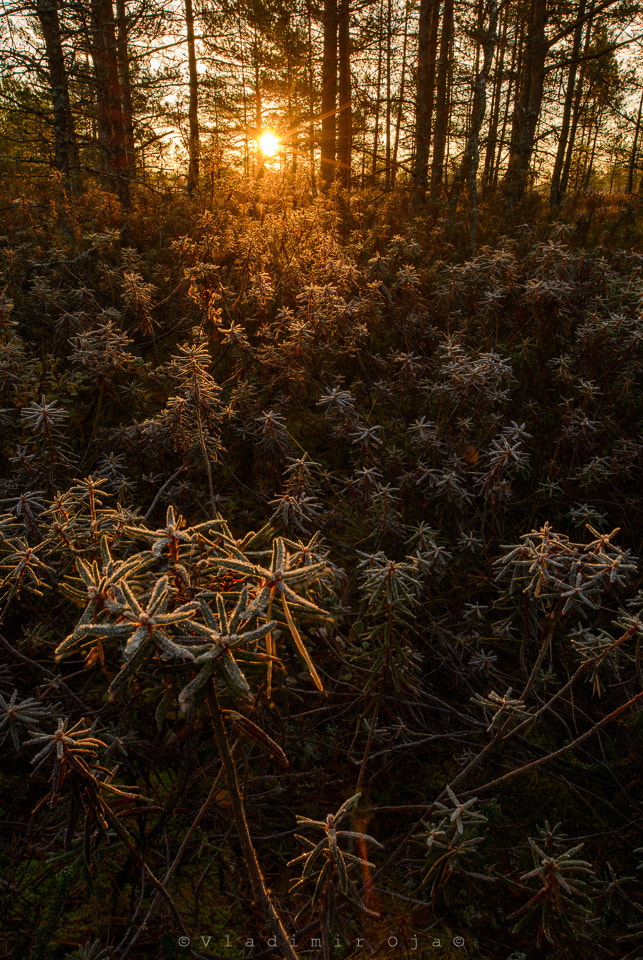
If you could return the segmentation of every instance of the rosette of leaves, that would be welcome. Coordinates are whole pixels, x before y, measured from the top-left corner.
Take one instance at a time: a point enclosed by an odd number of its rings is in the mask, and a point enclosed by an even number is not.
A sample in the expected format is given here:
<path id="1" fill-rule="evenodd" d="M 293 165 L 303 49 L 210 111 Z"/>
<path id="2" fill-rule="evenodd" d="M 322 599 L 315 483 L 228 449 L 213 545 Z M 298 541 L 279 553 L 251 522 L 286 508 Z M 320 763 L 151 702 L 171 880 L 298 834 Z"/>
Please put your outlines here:
<path id="1" fill-rule="evenodd" d="M 92 731 L 81 721 L 69 727 L 69 718 L 58 718 L 57 729 L 52 733 L 34 731 L 27 745 L 40 747 L 38 752 L 32 759 L 31 764 L 35 764 L 34 773 L 38 771 L 44 763 L 51 759 L 53 763 L 51 779 L 52 785 L 52 797 L 56 798 L 66 770 L 78 770 L 84 774 L 88 773 L 87 759 L 92 760 L 96 758 L 96 748 L 105 747 L 104 743 L 96 738 L 85 735 Z"/>
<path id="2" fill-rule="evenodd" d="M 217 593 L 215 609 L 211 608 L 203 599 L 198 600 L 203 622 L 190 621 L 189 625 L 210 647 L 195 658 L 194 665 L 201 667 L 197 676 L 184 687 L 179 696 L 179 701 L 184 703 L 192 701 L 197 693 L 205 686 L 212 675 L 217 670 L 234 696 L 244 698 L 250 697 L 250 687 L 232 651 L 235 648 L 254 644 L 260 639 L 268 635 L 277 624 L 273 620 L 253 626 L 262 608 L 256 599 L 248 606 L 248 589 L 244 586 L 232 613 L 228 615 L 223 594 Z M 245 652 L 245 659 L 256 659 L 251 652 Z"/>
<path id="3" fill-rule="evenodd" d="M 430 883 L 430 891 L 434 907 L 440 892 L 448 900 L 449 882 L 453 876 L 468 877 L 481 876 L 474 870 L 474 861 L 477 849 L 484 839 L 482 829 L 487 822 L 487 817 L 474 807 L 478 803 L 476 796 L 464 802 L 460 801 L 448 786 L 447 791 L 451 806 L 438 802 L 434 803 L 433 822 L 425 825 L 426 829 L 417 839 L 425 845 L 424 856 L 428 869 L 422 881 L 422 888 Z"/>
<path id="4" fill-rule="evenodd" d="M 86 600 L 86 606 L 73 632 L 58 645 L 55 656 L 60 659 L 75 649 L 89 647 L 86 663 L 91 664 L 98 658 L 104 664 L 103 639 L 122 637 L 124 624 L 115 631 L 103 629 L 109 625 L 102 619 L 98 622 L 102 613 L 115 612 L 118 608 L 118 591 L 121 581 L 138 577 L 155 561 L 152 554 L 137 554 L 124 561 L 117 561 L 112 556 L 107 536 L 102 536 L 100 544 L 100 564 L 97 558 L 90 563 L 79 557 L 75 560 L 79 578 L 69 578 L 63 586 L 63 591 L 73 600 L 80 603 Z"/>
<path id="5" fill-rule="evenodd" d="M 0 560 L 0 595 L 3 599 L 5 612 L 14 596 L 29 593 L 33 596 L 41 597 L 45 589 L 55 583 L 55 570 L 43 559 L 47 554 L 49 539 L 44 540 L 37 544 L 31 545 L 21 537 L 2 544 L 7 551 Z"/>
<path id="6" fill-rule="evenodd" d="M 266 610 L 267 621 L 281 613 L 299 655 L 305 664 L 317 688 L 323 691 L 323 685 L 294 619 L 317 622 L 330 620 L 328 613 L 310 599 L 310 594 L 319 589 L 322 582 L 327 579 L 330 571 L 328 563 L 323 559 L 318 559 L 315 548 L 311 549 L 314 540 L 306 547 L 278 536 L 273 542 L 271 551 L 263 554 L 269 557 L 267 566 L 252 562 L 247 555 L 233 544 L 227 544 L 230 553 L 225 559 L 224 565 L 227 570 L 242 576 L 246 580 L 254 583 L 256 592 L 252 607 Z M 271 630 L 266 632 L 268 657 L 275 657 L 274 639 Z M 270 690 L 272 661 L 268 661 L 268 689 Z"/>
<path id="7" fill-rule="evenodd" d="M 103 663 L 102 643 L 106 638 L 124 641 L 123 653 L 126 661 L 126 667 L 117 678 L 117 686 L 137 667 L 159 652 L 164 659 L 175 657 L 190 660 L 202 649 L 200 644 L 185 643 L 183 634 L 179 640 L 171 635 L 189 619 L 196 606 L 192 603 L 168 609 L 173 597 L 167 576 L 163 575 L 156 579 L 151 589 L 145 591 L 148 600 L 143 606 L 141 594 L 136 595 L 134 583 L 128 582 L 128 576 L 140 572 L 148 563 L 149 557 L 140 554 L 117 566 L 110 558 L 101 572 L 95 560 L 91 568 L 81 558 L 77 562 L 77 567 L 86 586 L 89 601 L 74 631 L 57 647 L 56 654 L 59 659 L 76 647 L 85 645 L 88 639 L 96 645 L 96 650 L 89 655 L 91 661 L 97 653 Z M 107 543 L 103 541 L 103 554 L 109 554 Z M 115 615 L 118 621 L 110 622 Z"/>
<path id="8" fill-rule="evenodd" d="M 32 738 L 24 745 L 36 747 L 38 751 L 31 761 L 34 775 L 44 767 L 50 765 L 50 804 L 59 800 L 64 781 L 68 779 L 70 787 L 69 810 L 64 842 L 65 851 L 71 850 L 80 814 L 84 815 L 83 857 L 86 865 L 90 864 L 93 847 L 100 838 L 107 842 L 111 829 L 133 850 L 129 834 L 102 794 L 105 790 L 121 799 L 140 800 L 137 788 L 126 788 L 111 782 L 119 767 L 111 771 L 97 762 L 98 752 L 105 750 L 105 743 L 93 735 L 93 726 L 89 727 L 83 718 L 72 725 L 69 718 L 58 718 L 56 730 L 48 732 L 34 728 Z M 144 860 L 143 867 L 154 881 L 159 884 Z"/>
<path id="9" fill-rule="evenodd" d="M 356 865 L 362 870 L 374 867 L 364 857 L 356 855 L 342 847 L 355 842 L 360 850 L 365 851 L 367 842 L 381 849 L 381 844 L 368 834 L 348 829 L 338 829 L 339 825 L 359 800 L 361 793 L 357 793 L 342 804 L 335 814 L 328 814 L 324 821 L 319 821 L 297 816 L 297 823 L 302 827 L 323 831 L 323 837 L 316 843 L 300 835 L 295 836 L 309 848 L 290 862 L 289 866 L 296 863 L 301 864 L 301 875 L 291 889 L 297 889 L 308 883 L 314 883 L 314 888 L 308 902 L 310 907 L 319 909 L 323 919 L 333 923 L 336 888 L 364 912 L 370 912 L 362 901 L 351 875 Z"/>
<path id="10" fill-rule="evenodd" d="M 266 529 L 236 541 L 224 521 L 218 518 L 186 529 L 169 507 L 165 527 L 155 530 L 129 524 L 125 529 L 130 536 L 146 540 L 150 547 L 123 560 L 114 559 L 106 536 L 100 543 L 100 559 L 76 558 L 78 577 L 66 582 L 66 592 L 77 601 L 85 601 L 85 608 L 73 632 L 56 648 L 59 659 L 76 649 L 89 647 L 88 661 L 104 660 L 103 642 L 113 640 L 122 645 L 125 665 L 112 684 L 112 691 L 152 660 L 176 659 L 199 668 L 199 672 L 184 688 L 181 699 L 188 703 L 216 670 L 237 697 L 248 698 L 249 685 L 236 660 L 267 661 L 269 682 L 275 651 L 271 632 L 278 622 L 271 612 L 279 612 L 316 685 L 321 689 L 321 682 L 293 618 L 328 619 L 328 614 L 308 597 L 329 577 L 329 566 L 318 556 L 315 538 L 307 546 L 276 537 L 270 551 L 253 550 L 266 537 Z M 257 642 L 266 637 L 267 654 L 256 651 Z M 271 557 L 266 565 L 252 561 Z M 163 564 L 164 572 L 151 569 Z"/>
<path id="11" fill-rule="evenodd" d="M 397 693 L 404 689 L 417 693 L 417 657 L 406 638 L 418 633 L 417 607 L 422 585 L 413 558 L 397 561 L 390 560 L 382 551 L 368 555 L 358 551 L 358 555 L 363 558 L 357 563 L 360 593 L 362 598 L 360 612 L 363 618 L 353 625 L 352 636 L 361 639 L 360 648 L 353 649 L 353 659 L 364 662 L 370 673 L 364 684 L 365 694 L 376 684 L 382 685 L 390 679 Z"/>
<path id="12" fill-rule="evenodd" d="M 41 722 L 50 716 L 49 708 L 36 699 L 30 697 L 22 699 L 18 699 L 18 691 L 14 690 L 8 701 L 0 692 L 0 744 L 1 746 L 9 736 L 17 753 L 21 751 L 21 733 L 28 733 L 33 735 L 38 732 Z"/>
<path id="13" fill-rule="evenodd" d="M 588 926 L 592 917 L 591 901 L 587 892 L 588 882 L 582 878 L 595 878 L 591 863 L 576 857 L 584 843 L 565 849 L 559 823 L 552 828 L 547 823 L 538 841 L 528 837 L 534 868 L 521 876 L 521 881 L 530 881 L 539 884 L 534 893 L 531 882 L 524 888 L 534 894 L 523 906 L 506 918 L 510 920 L 518 919 L 511 932 L 516 932 L 532 920 L 537 920 L 536 944 L 540 948 L 543 938 L 551 945 L 565 939 L 575 943 L 588 935 Z"/>
<path id="14" fill-rule="evenodd" d="M 557 600 L 562 616 L 573 610 L 585 616 L 587 609 L 597 610 L 599 596 L 608 587 L 622 588 L 636 574 L 636 565 L 630 551 L 621 549 L 611 542 L 620 529 L 616 528 L 607 534 L 602 534 L 587 523 L 587 528 L 594 538 L 589 544 L 574 543 L 566 536 L 555 532 L 548 522 L 539 531 L 533 530 L 521 538 L 522 544 L 505 546 L 505 555 L 493 563 L 501 568 L 496 580 L 511 578 L 510 593 L 518 583 L 523 584 L 523 593 L 549 600 Z"/>

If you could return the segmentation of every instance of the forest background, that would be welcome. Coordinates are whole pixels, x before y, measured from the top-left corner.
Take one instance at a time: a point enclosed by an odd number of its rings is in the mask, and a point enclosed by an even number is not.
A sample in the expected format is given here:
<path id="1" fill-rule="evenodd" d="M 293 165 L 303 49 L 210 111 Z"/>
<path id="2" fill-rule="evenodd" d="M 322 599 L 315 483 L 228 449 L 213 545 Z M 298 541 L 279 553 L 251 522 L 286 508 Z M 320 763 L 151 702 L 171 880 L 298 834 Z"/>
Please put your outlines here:
<path id="1" fill-rule="evenodd" d="M 0 756 L 0 957 L 123 960 L 129 957 L 443 958 L 639 958 L 643 949 L 641 813 L 643 595 L 640 576 L 643 334 L 641 4 L 627 0 L 397 0 L 156 4 L 153 0 L 2 0 L 0 111 Z"/>

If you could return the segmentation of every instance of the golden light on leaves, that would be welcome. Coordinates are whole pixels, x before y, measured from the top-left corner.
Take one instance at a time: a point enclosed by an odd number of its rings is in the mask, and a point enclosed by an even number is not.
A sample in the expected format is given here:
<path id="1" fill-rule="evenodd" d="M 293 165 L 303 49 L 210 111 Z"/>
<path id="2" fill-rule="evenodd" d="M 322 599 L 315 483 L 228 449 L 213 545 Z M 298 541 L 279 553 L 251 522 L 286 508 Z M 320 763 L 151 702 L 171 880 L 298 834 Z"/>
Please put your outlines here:
<path id="1" fill-rule="evenodd" d="M 273 132 L 268 130 L 263 132 L 258 139 L 259 148 L 265 157 L 271 157 L 276 154 L 280 147 L 280 140 Z"/>

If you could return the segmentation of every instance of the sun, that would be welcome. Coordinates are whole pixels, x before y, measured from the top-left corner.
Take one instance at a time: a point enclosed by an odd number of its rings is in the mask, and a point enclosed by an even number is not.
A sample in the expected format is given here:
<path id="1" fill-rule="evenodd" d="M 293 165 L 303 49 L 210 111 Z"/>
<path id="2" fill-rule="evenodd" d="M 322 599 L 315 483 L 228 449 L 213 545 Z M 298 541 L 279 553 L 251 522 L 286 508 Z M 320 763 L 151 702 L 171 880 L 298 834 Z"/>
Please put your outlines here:
<path id="1" fill-rule="evenodd" d="M 280 145 L 280 142 L 277 136 L 271 131 L 264 131 L 258 139 L 259 148 L 265 157 L 271 157 L 275 155 L 279 149 Z"/>

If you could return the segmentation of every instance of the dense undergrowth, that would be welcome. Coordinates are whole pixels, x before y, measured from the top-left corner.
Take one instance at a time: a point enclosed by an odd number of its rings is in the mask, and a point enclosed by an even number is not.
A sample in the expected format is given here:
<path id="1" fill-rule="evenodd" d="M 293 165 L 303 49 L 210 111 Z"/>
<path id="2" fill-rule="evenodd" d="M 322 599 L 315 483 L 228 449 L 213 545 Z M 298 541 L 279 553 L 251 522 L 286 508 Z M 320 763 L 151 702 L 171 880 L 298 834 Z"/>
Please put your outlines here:
<path id="1" fill-rule="evenodd" d="M 175 197 L 141 197 L 125 217 L 109 197 L 92 193 L 77 208 L 44 198 L 6 203 L 0 243 L 0 638 L 4 662 L 0 678 L 2 956 L 32 958 L 264 956 L 281 922 L 301 957 L 638 957 L 643 949 L 640 874 L 643 595 L 640 591 L 643 295 L 640 208 L 619 198 L 595 197 L 549 221 L 535 205 L 509 226 L 498 208 L 481 217 L 478 255 L 465 256 L 466 225 L 408 205 L 404 196 L 355 196 L 348 211 L 265 182 L 261 188 L 220 182 L 201 208 Z"/>

